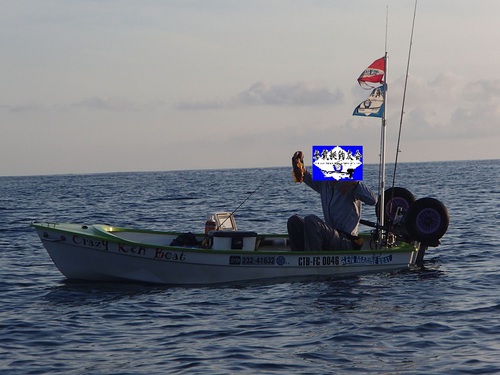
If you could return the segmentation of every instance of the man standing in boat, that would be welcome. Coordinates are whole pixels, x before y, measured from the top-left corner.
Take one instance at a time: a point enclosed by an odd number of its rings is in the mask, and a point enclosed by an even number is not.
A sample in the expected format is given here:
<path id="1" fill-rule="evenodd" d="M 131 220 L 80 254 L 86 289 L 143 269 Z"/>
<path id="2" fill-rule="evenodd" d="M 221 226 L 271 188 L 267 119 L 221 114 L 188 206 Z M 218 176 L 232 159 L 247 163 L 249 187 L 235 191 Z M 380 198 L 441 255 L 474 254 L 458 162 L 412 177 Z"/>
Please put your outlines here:
<path id="1" fill-rule="evenodd" d="M 320 194 L 324 220 L 315 215 L 309 215 L 302 218 L 295 214 L 288 219 L 287 227 L 291 249 L 295 251 L 300 250 L 310 251 L 321 250 L 329 251 L 334 250 L 343 250 L 360 249 L 363 244 L 362 238 L 358 236 L 358 228 L 361 215 L 362 202 L 371 205 L 375 205 L 377 201 L 376 195 L 361 181 L 314 181 L 310 172 L 306 170 L 303 161 L 303 155 L 302 151 L 297 151 L 292 158 L 293 171 L 296 182 L 303 182 Z"/>

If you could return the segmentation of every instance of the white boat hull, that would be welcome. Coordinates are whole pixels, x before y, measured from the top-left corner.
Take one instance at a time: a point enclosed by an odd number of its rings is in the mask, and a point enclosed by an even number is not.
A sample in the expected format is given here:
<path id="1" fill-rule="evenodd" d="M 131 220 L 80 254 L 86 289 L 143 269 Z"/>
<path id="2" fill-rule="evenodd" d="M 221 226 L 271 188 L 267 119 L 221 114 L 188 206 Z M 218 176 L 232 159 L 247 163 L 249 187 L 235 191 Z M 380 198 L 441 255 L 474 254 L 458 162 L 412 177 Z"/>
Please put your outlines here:
<path id="1" fill-rule="evenodd" d="M 287 250 L 283 245 L 269 246 L 254 250 L 209 250 L 201 248 L 175 247 L 169 245 L 176 234 L 172 232 L 160 232 L 125 230 L 102 225 L 50 224 L 33 223 L 47 251 L 57 267 L 66 278 L 83 280 L 140 282 L 175 285 L 202 285 L 264 281 L 324 279 L 343 277 L 367 273 L 404 270 L 414 265 L 419 249 L 409 244 L 384 250 L 362 250 L 343 252 L 307 252 Z"/>

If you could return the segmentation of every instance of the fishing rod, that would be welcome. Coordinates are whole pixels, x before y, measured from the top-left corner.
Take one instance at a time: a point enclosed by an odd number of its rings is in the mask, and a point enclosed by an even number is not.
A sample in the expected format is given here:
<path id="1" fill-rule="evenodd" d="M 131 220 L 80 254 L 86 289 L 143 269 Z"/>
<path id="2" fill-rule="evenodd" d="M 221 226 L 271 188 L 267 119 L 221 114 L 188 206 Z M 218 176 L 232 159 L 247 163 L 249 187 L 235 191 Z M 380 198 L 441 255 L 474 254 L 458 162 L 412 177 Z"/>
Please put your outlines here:
<path id="1" fill-rule="evenodd" d="M 389 206 L 389 213 L 392 213 L 394 197 L 395 193 L 395 183 L 397 166 L 399 153 L 401 152 L 400 147 L 401 136 L 405 105 L 410 63 L 413 40 L 415 21 L 416 17 L 417 3 L 418 0 L 415 0 L 414 12 L 413 17 L 410 40 L 408 56 L 405 79 L 400 119 L 395 159 L 392 184 L 391 195 L 389 198 L 390 203 Z M 381 205 L 385 207 L 384 201 L 385 191 L 381 196 Z M 390 220 L 387 222 L 388 230 L 392 226 Z M 382 217 L 386 214 L 384 213 L 381 208 L 380 217 Z M 383 229 L 385 227 L 383 221 L 381 221 L 380 225 Z"/>
<path id="2" fill-rule="evenodd" d="M 399 127 L 399 131 L 397 144 L 394 170 L 391 193 L 389 209 L 389 213 L 391 214 L 394 197 L 394 189 L 398 156 L 400 149 L 401 134 L 406 96 L 409 69 L 415 22 L 417 4 L 417 0 L 415 0 L 415 5 L 412 25 L 408 58 L 404 88 L 401 114 Z M 387 223 L 385 223 L 385 180 L 385 147 L 383 152 L 381 151 L 381 167 L 379 173 L 380 202 L 380 212 L 377 225 L 375 227 L 377 230 L 377 236 L 379 240 L 383 240 L 382 232 L 385 230 L 390 229 L 391 226 L 390 217 Z M 385 65 L 384 100 L 384 109 L 382 123 L 382 127 L 381 144 L 385 144 L 386 109 L 387 105 L 386 101 L 387 97 L 387 46 L 388 22 L 388 9 L 387 7 L 386 20 L 386 28 L 385 47 L 386 51 L 385 56 L 386 67 Z M 385 243 L 387 247 L 388 237 L 385 237 Z"/>
<path id="3" fill-rule="evenodd" d="M 417 0 L 415 0 L 413 19 L 411 33 L 406 71 L 403 95 L 402 105 L 400 119 L 399 130 L 396 150 L 395 161 L 393 176 L 392 186 L 394 189 L 395 183 L 397 166 L 399 153 L 401 152 L 400 147 L 401 134 L 403 121 L 405 104 L 409 72 L 411 53 L 412 47 L 415 22 L 416 17 L 417 5 Z"/>

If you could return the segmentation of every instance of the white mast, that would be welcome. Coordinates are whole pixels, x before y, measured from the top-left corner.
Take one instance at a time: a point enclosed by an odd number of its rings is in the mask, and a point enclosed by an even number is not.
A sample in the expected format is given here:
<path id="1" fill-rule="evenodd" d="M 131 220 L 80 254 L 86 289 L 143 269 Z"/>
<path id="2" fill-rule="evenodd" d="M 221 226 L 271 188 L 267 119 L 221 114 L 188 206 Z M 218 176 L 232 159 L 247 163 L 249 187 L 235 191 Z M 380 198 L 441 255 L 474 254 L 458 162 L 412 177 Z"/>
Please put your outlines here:
<path id="1" fill-rule="evenodd" d="M 384 105 L 383 109 L 381 125 L 381 133 L 380 156 L 380 172 L 379 179 L 380 183 L 379 190 L 380 188 L 379 217 L 379 223 L 380 227 L 384 227 L 385 201 L 384 193 L 385 191 L 385 178 L 386 174 L 385 169 L 385 154 L 386 132 L 386 124 L 387 102 L 387 66 L 388 64 L 387 53 L 386 51 L 384 56 L 385 66 L 385 70 L 383 86 L 383 101 Z M 380 229 L 379 234 L 379 240 L 382 244 L 382 235 L 383 229 Z"/>
<path id="2" fill-rule="evenodd" d="M 385 43 L 384 64 L 383 89 L 383 101 L 384 105 L 383 109 L 381 125 L 381 134 L 380 157 L 379 182 L 380 195 L 379 210 L 380 208 L 379 217 L 379 223 L 380 227 L 379 234 L 379 243 L 381 244 L 383 240 L 382 236 L 384 223 L 385 209 L 385 199 L 384 195 L 385 189 L 385 179 L 386 175 L 385 168 L 385 154 L 386 132 L 386 124 L 387 102 L 387 82 L 388 60 L 387 45 L 388 23 L 388 5 L 386 11 L 386 26 Z"/>

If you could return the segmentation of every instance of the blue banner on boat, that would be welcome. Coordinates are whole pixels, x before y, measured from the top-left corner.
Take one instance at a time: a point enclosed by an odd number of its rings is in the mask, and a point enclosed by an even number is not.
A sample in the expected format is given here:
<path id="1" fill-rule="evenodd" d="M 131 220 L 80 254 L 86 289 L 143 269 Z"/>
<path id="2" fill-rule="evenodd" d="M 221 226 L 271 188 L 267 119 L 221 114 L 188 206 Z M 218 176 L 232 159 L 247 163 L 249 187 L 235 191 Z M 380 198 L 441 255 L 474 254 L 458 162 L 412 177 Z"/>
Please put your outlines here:
<path id="1" fill-rule="evenodd" d="M 384 109 L 384 86 L 380 86 L 372 90 L 372 91 L 368 98 L 356 107 L 353 113 L 354 116 L 378 117 L 382 117 Z"/>
<path id="2" fill-rule="evenodd" d="M 313 180 L 363 180 L 363 163 L 362 159 L 363 155 L 363 146 L 312 146 L 313 161 L 312 166 L 312 176 Z"/>

